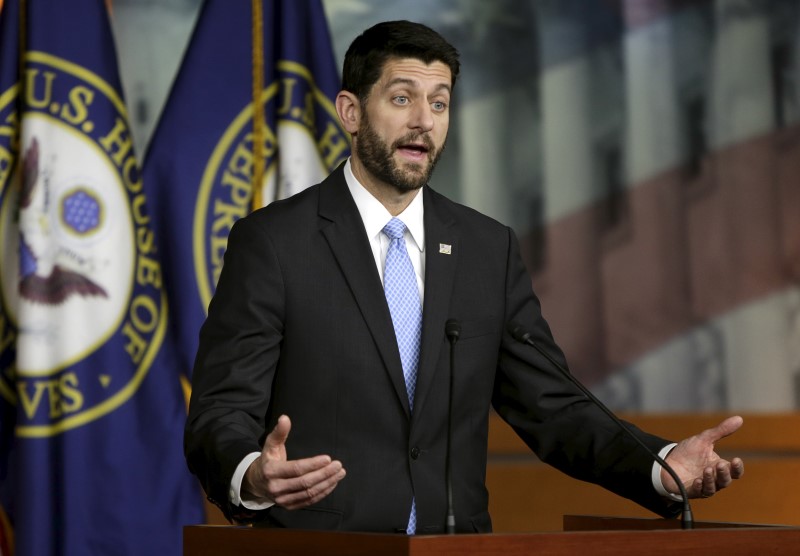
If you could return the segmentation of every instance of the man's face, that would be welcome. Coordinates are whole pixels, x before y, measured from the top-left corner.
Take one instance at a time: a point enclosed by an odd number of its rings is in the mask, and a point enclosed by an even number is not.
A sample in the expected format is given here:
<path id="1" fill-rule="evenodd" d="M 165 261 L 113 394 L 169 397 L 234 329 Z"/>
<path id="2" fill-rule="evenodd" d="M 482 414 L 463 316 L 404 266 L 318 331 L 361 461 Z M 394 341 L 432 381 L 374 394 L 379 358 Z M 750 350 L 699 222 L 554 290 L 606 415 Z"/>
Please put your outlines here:
<path id="1" fill-rule="evenodd" d="M 428 65 L 416 59 L 395 59 L 386 63 L 380 79 L 373 87 L 366 103 L 362 108 L 361 118 L 354 142 L 356 155 L 372 177 L 403 192 L 418 189 L 427 183 L 444 149 L 449 122 L 449 108 L 451 89 L 451 73 L 448 66 L 438 61 Z"/>

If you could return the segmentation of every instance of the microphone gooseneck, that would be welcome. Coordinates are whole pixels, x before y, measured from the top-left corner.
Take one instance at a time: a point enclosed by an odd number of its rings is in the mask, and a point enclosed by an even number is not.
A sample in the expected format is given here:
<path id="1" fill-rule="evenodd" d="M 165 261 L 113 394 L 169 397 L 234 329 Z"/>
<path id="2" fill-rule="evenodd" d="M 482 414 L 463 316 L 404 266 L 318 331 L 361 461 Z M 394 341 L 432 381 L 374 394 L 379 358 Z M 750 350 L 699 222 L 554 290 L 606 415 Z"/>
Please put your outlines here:
<path id="1" fill-rule="evenodd" d="M 453 319 L 449 319 L 446 323 L 445 328 L 445 332 L 450 344 L 450 368 L 449 385 L 448 408 L 447 433 L 446 456 L 445 464 L 446 468 L 447 515 L 446 516 L 446 534 L 455 534 L 455 519 L 453 503 L 451 469 L 451 449 L 453 397 L 453 391 L 455 364 L 455 346 L 460 336 L 461 326 L 459 322 Z"/>
<path id="2" fill-rule="evenodd" d="M 666 470 L 678 486 L 683 502 L 683 508 L 681 521 L 683 530 L 693 529 L 693 516 L 688 495 L 684 486 L 677 474 L 667 462 L 652 450 L 639 438 L 630 431 L 615 414 L 596 397 L 563 366 L 531 339 L 531 334 L 521 325 L 511 321 L 508 325 L 508 331 L 514 339 L 533 348 L 548 360 L 559 372 L 576 386 L 585 396 L 610 417 L 612 421 L 616 424 L 653 458 L 662 468 Z"/>

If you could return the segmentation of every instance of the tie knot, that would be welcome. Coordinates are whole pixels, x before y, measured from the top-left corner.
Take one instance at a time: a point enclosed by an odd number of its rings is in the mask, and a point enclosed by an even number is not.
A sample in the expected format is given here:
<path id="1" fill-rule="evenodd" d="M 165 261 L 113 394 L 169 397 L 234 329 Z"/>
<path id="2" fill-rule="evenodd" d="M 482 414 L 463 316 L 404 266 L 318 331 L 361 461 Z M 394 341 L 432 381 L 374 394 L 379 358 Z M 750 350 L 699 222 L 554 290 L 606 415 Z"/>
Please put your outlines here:
<path id="1" fill-rule="evenodd" d="M 383 229 L 383 233 L 387 235 L 391 239 L 399 239 L 403 238 L 404 233 L 406 229 L 406 225 L 402 221 L 397 218 L 392 218 L 385 226 Z"/>

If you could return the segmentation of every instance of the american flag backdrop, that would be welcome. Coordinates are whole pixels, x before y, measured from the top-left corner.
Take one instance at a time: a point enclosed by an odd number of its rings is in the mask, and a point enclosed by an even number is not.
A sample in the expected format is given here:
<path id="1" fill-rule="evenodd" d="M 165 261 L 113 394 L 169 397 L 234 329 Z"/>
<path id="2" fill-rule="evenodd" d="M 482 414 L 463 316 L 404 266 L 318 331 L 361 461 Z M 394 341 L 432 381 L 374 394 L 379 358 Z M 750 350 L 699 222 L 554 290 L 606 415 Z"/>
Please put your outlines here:
<path id="1" fill-rule="evenodd" d="M 800 6 L 795 1 L 658 0 L 487 2 L 448 0 L 429 2 L 380 3 L 331 0 L 326 4 L 339 54 L 359 30 L 383 19 L 411 18 L 433 26 L 460 48 L 463 58 L 462 81 L 457 85 L 447 153 L 432 179 L 432 186 L 514 227 L 521 239 L 535 290 L 573 372 L 616 410 L 661 412 L 702 411 L 787 411 L 800 406 L 800 224 L 796 216 L 800 207 Z"/>

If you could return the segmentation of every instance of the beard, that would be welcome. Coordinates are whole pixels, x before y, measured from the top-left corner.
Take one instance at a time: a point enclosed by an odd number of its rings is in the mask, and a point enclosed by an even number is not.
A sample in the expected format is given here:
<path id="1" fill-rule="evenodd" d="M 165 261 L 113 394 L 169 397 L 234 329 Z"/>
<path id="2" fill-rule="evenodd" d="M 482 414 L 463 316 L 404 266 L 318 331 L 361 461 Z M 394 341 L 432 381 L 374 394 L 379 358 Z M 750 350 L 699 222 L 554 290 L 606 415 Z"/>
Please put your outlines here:
<path id="1" fill-rule="evenodd" d="M 394 187 L 401 192 L 413 191 L 421 188 L 428 182 L 432 173 L 444 150 L 445 143 L 440 149 L 436 149 L 430 137 L 426 133 L 411 132 L 389 145 L 376 132 L 364 112 L 358 132 L 356 144 L 356 153 L 364 166 L 370 173 L 378 179 Z M 427 159 L 425 163 L 407 163 L 402 168 L 394 159 L 393 154 L 398 147 L 421 140 L 427 149 Z"/>

